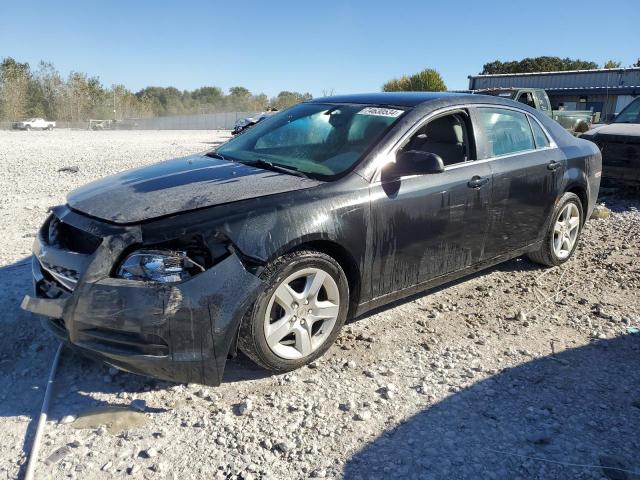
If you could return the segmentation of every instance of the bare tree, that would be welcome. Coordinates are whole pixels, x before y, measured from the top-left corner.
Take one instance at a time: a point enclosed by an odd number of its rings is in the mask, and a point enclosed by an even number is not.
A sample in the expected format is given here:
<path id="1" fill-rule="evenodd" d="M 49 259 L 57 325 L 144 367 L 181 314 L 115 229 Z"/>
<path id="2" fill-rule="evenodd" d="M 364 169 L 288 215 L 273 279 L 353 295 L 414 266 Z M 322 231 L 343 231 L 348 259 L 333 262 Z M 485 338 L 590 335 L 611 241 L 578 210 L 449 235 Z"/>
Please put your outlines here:
<path id="1" fill-rule="evenodd" d="M 2 117 L 14 121 L 22 118 L 27 114 L 30 73 L 28 63 L 19 63 L 9 57 L 4 59 L 0 66 L 0 106 L 2 113 Z"/>

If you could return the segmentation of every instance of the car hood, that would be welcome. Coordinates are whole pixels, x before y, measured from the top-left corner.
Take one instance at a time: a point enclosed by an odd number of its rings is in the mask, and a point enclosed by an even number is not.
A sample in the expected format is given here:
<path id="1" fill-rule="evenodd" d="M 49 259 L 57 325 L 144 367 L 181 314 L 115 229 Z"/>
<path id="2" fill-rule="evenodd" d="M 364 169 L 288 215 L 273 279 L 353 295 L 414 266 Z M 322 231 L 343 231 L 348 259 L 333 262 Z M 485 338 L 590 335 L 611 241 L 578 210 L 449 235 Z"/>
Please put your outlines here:
<path id="1" fill-rule="evenodd" d="M 220 160 L 201 154 L 167 161 L 145 167 L 127 171 L 95 181 L 71 192 L 66 199 L 72 209 L 99 219 L 122 224 L 135 223 L 182 212 L 273 194 L 314 187 L 323 182 L 261 169 L 238 163 Z"/>
<path id="2" fill-rule="evenodd" d="M 625 137 L 632 139 L 636 142 L 640 142 L 640 124 L 614 123 L 602 126 L 593 129 L 585 133 L 586 136 L 598 137 L 598 138 L 610 140 L 621 139 Z"/>

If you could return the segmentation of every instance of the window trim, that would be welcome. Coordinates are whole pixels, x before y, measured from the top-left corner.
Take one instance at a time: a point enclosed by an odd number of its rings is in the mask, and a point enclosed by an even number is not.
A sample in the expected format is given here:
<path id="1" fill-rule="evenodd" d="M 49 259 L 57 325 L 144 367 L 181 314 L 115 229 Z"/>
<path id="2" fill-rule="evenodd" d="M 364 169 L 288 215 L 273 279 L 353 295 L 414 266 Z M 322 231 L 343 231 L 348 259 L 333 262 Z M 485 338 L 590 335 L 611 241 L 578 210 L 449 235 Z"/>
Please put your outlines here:
<path id="1" fill-rule="evenodd" d="M 466 148 L 466 154 L 467 160 L 449 165 L 450 166 L 467 163 L 474 160 L 471 159 L 472 156 L 477 156 L 477 152 L 475 146 L 475 136 L 473 130 L 473 125 L 470 113 L 466 108 L 457 108 L 456 109 L 443 113 L 443 114 L 432 117 L 427 121 L 421 123 L 419 127 L 414 133 L 414 134 L 404 139 L 401 143 L 396 153 L 404 148 L 422 128 L 432 122 L 444 117 L 452 115 L 460 115 L 466 117 L 463 126 L 464 131 L 463 134 L 467 143 Z"/>
<path id="2" fill-rule="evenodd" d="M 546 148 L 548 148 L 551 143 L 551 141 L 545 130 L 542 127 L 540 123 L 533 119 L 532 115 L 527 115 L 528 120 L 529 122 L 533 137 L 535 149 L 538 150 L 542 150 Z M 546 145 L 542 147 L 538 147 L 538 143 L 536 139 L 536 136 L 533 127 L 534 120 L 536 123 L 540 128 L 547 141 L 547 145 Z"/>
<path id="3" fill-rule="evenodd" d="M 477 108 L 498 108 L 515 111 L 523 114 L 534 119 L 541 128 L 549 140 L 550 145 L 544 148 L 521 151 L 497 156 L 493 156 L 483 159 L 478 159 L 470 160 L 456 164 L 445 166 L 445 172 L 451 170 L 470 166 L 534 152 L 557 149 L 558 147 L 553 137 L 539 120 L 533 115 L 519 108 L 508 105 L 488 103 L 473 103 L 448 106 L 436 110 L 424 116 L 417 121 L 392 145 L 384 152 L 379 154 L 374 161 L 374 172 L 369 183 L 374 184 L 380 184 L 381 180 L 382 170 L 388 163 L 392 163 L 397 153 L 409 138 L 413 136 L 423 125 L 431 120 L 450 112 L 464 110 L 468 111 L 472 126 L 475 155 L 477 158 L 478 152 L 478 147 L 476 125 L 477 119 L 473 118 L 477 113 Z M 401 177 L 400 180 L 424 175 L 410 175 Z"/>
<path id="4" fill-rule="evenodd" d="M 525 115 L 530 123 L 532 118 L 535 120 L 549 140 L 549 146 L 542 148 L 535 148 L 535 138 L 533 138 L 534 141 L 534 148 L 500 155 L 494 155 L 482 160 L 500 159 L 534 152 L 558 148 L 558 147 L 555 141 L 548 131 L 537 118 L 531 114 L 520 109 L 509 106 L 480 104 L 479 103 L 478 108 L 494 108 L 512 110 Z M 533 130 L 529 124 L 532 136 L 533 137 Z"/>
<path id="5" fill-rule="evenodd" d="M 384 152 L 378 155 L 374 162 L 374 173 L 370 181 L 371 184 L 377 184 L 381 183 L 381 177 L 383 168 L 389 163 L 391 163 L 395 160 L 395 156 L 411 138 L 421 128 L 429 122 L 439 117 L 444 116 L 450 113 L 460 112 L 468 115 L 471 122 L 472 135 L 474 144 L 473 149 L 476 157 L 477 155 L 477 147 L 471 109 L 473 105 L 467 104 L 453 105 L 434 110 L 422 117 L 418 120 L 392 145 Z M 472 164 L 479 160 L 469 160 L 445 167 L 445 171 L 454 166 Z M 400 177 L 400 180 L 418 176 L 423 175 L 409 175 Z"/>

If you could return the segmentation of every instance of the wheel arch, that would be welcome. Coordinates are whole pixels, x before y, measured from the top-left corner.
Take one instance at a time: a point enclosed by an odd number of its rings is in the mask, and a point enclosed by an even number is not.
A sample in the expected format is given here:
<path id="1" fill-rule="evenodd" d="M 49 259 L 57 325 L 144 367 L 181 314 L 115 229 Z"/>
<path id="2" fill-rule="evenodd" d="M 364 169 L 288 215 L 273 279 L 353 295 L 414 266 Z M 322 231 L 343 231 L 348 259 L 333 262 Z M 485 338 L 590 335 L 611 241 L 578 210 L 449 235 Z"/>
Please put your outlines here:
<path id="1" fill-rule="evenodd" d="M 587 216 L 589 202 L 586 187 L 577 183 L 574 183 L 567 186 L 567 187 L 563 193 L 573 193 L 579 197 L 582 207 L 584 219 L 583 217 L 583 224 L 587 221 L 586 214 Z"/>
<path id="2" fill-rule="evenodd" d="M 320 252 L 330 256 L 338 263 L 344 272 L 348 282 L 349 288 L 349 306 L 348 319 L 353 317 L 359 303 L 361 292 L 361 285 L 362 281 L 360 268 L 351 252 L 338 242 L 324 238 L 320 239 L 317 238 L 313 239 L 307 239 L 290 246 L 286 251 L 280 253 L 278 256 L 297 250 L 312 250 Z"/>

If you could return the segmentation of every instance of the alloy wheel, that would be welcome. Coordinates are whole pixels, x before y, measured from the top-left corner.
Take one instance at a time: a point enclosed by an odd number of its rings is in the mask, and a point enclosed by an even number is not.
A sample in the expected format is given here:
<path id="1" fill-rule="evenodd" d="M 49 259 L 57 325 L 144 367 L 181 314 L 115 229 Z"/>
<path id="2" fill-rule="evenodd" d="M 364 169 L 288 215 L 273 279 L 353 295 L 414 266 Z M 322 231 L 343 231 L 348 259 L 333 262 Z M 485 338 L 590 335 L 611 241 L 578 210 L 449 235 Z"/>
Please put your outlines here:
<path id="1" fill-rule="evenodd" d="M 273 354 L 285 359 L 300 359 L 310 355 L 323 345 L 333 330 L 338 317 L 340 306 L 340 295 L 337 283 L 331 275 L 320 268 L 311 267 L 302 269 L 290 275 L 279 284 L 270 298 L 265 314 L 264 327 L 266 341 Z"/>
<path id="2" fill-rule="evenodd" d="M 554 226 L 553 237 L 553 250 L 558 259 L 563 260 L 567 258 L 571 253 L 576 243 L 579 231 L 580 221 L 580 213 L 578 207 L 573 203 L 567 203 L 561 211 Z"/>

